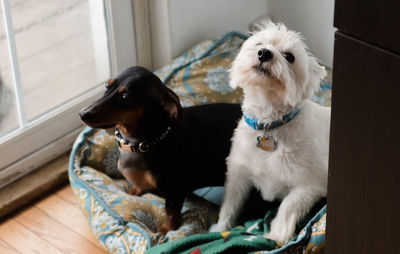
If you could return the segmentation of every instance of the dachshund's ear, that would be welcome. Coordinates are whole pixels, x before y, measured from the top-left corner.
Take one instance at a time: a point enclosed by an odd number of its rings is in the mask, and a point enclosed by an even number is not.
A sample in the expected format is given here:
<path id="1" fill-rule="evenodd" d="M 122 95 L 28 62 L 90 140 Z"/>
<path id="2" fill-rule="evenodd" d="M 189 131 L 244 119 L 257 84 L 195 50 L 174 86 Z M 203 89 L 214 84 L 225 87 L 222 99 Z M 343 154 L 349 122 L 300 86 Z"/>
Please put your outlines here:
<path id="1" fill-rule="evenodd" d="M 169 116 L 171 120 L 175 120 L 178 119 L 179 112 L 177 111 L 179 111 L 177 105 L 173 102 L 168 102 L 164 104 L 164 108 L 169 114 Z"/>
<path id="2" fill-rule="evenodd" d="M 168 112 L 170 120 L 174 121 L 179 120 L 181 119 L 181 115 L 182 109 L 179 99 L 179 97 L 170 89 L 166 87 L 165 88 L 166 93 L 164 94 L 163 105 L 164 109 Z"/>

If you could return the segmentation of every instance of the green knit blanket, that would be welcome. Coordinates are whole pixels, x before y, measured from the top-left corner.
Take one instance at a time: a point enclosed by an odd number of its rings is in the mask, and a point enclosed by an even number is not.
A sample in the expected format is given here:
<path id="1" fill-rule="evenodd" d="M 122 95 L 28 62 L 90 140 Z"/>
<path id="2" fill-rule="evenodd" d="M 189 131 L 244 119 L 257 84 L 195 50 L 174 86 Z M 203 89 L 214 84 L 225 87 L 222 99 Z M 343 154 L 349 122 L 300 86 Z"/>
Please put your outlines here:
<path id="1" fill-rule="evenodd" d="M 167 254 L 171 253 L 200 254 L 233 253 L 255 253 L 259 254 L 263 253 L 323 253 L 326 215 L 326 205 L 316 213 L 312 212 L 299 223 L 298 227 L 304 226 L 298 235 L 285 245 L 281 246 L 274 241 L 264 238 L 263 235 L 269 231 L 268 224 L 276 214 L 276 210 L 268 211 L 266 215 L 263 219 L 253 220 L 245 222 L 243 226 L 239 226 L 234 228 L 230 231 L 220 233 L 216 232 L 210 233 L 193 235 L 179 240 L 169 242 L 154 247 L 148 250 L 145 254 Z"/>

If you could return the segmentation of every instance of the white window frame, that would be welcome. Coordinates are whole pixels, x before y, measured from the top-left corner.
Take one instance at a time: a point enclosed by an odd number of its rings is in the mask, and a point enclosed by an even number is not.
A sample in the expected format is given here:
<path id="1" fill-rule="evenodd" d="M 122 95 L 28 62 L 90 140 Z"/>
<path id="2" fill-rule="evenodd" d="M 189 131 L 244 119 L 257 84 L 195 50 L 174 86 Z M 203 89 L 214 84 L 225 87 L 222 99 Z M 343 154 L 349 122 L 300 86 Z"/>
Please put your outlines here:
<path id="1" fill-rule="evenodd" d="M 78 116 L 79 110 L 93 101 L 101 95 L 104 91 L 104 85 L 98 85 L 94 89 L 71 100 L 56 108 L 49 113 L 31 122 L 27 122 L 23 115 L 19 117 L 24 126 L 0 139 L 0 188 L 23 176 L 69 150 L 76 137 L 83 127 L 83 125 Z M 137 64 L 136 55 L 135 37 L 132 0 L 103 0 L 104 5 L 108 31 L 111 74 L 113 76 L 130 66 Z M 16 67 L 14 78 L 16 93 L 22 94 L 19 87 L 18 61 L 12 65 Z M 10 46 L 10 58 L 16 59 L 15 43 L 11 37 Z M 12 34 L 12 29 L 11 16 L 8 15 L 8 27 Z M 22 96 L 17 96 L 18 100 L 22 100 L 16 104 L 23 107 Z M 7 5 L 9 0 L 3 0 L 3 5 Z M 98 2 L 100 0 L 88 0 Z"/>

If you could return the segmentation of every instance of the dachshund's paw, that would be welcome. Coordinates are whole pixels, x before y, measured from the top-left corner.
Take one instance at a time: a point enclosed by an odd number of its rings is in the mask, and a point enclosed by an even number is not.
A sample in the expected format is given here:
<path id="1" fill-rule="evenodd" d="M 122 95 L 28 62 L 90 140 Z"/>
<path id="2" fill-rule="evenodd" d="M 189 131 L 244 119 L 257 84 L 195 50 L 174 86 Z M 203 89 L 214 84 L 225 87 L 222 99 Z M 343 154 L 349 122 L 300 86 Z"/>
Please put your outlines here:
<path id="1" fill-rule="evenodd" d="M 176 230 L 180 227 L 179 226 L 176 222 L 175 224 L 168 221 L 166 221 L 156 230 L 164 235 L 170 231 Z"/>
<path id="2" fill-rule="evenodd" d="M 170 230 L 170 227 L 169 229 L 165 223 L 164 224 L 160 226 L 157 230 L 158 232 L 163 234 L 163 235 L 167 234 Z"/>
<path id="3" fill-rule="evenodd" d="M 139 188 L 134 186 L 130 186 L 130 188 L 129 186 L 126 192 L 131 195 L 138 196 L 140 196 L 144 194 L 144 191 L 143 190 Z"/>

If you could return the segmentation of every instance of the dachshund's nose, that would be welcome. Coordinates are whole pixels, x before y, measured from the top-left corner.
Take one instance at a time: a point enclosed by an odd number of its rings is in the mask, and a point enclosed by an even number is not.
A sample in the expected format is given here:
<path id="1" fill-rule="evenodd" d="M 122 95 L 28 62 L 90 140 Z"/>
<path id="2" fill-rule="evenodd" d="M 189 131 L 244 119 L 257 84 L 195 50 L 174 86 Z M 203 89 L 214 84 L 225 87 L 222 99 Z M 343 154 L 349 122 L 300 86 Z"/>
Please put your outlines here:
<path id="1" fill-rule="evenodd" d="M 90 106 L 83 108 L 79 113 L 79 115 L 81 119 L 81 120 L 85 122 L 91 118 L 89 117 L 93 114 L 90 113 Z"/>
<path id="2" fill-rule="evenodd" d="M 273 53 L 269 50 L 265 48 L 263 48 L 258 51 L 258 60 L 259 58 L 260 62 L 264 62 L 268 61 L 273 58 Z"/>

